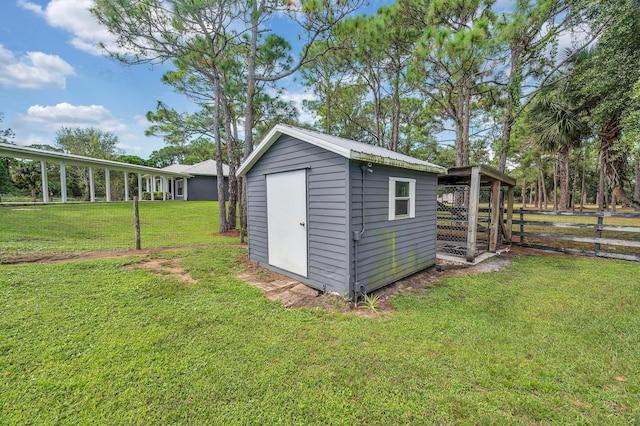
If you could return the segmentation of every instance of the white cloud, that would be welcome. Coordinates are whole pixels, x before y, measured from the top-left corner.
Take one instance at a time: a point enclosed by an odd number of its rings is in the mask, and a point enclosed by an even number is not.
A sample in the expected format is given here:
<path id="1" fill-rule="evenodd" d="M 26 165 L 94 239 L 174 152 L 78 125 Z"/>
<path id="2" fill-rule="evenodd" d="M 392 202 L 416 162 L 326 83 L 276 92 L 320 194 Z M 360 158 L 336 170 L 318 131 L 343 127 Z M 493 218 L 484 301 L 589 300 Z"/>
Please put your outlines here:
<path id="1" fill-rule="evenodd" d="M 317 118 L 314 114 L 310 113 L 304 106 L 304 100 L 316 100 L 317 98 L 313 93 L 305 91 L 295 92 L 291 92 L 285 89 L 283 89 L 278 96 L 283 100 L 287 102 L 291 102 L 295 107 L 298 111 L 299 115 L 299 121 L 303 123 L 313 124 Z"/>
<path id="2" fill-rule="evenodd" d="M 129 145 L 129 144 L 121 142 L 116 144 L 116 147 L 128 153 L 134 152 L 138 154 L 142 152 L 142 147 Z M 135 139 L 135 136 L 131 136 L 131 137 Z"/>
<path id="3" fill-rule="evenodd" d="M 44 18 L 50 26 L 66 30 L 72 33 L 74 37 L 69 41 L 73 46 L 79 49 L 95 55 L 100 55 L 104 53 L 102 49 L 98 47 L 98 43 L 104 43 L 108 46 L 114 40 L 114 36 L 109 33 L 104 26 L 100 25 L 91 14 L 89 10 L 93 5 L 93 0 L 52 0 L 44 7 L 26 0 L 18 0 L 18 4 L 22 7 L 38 14 Z"/>
<path id="4" fill-rule="evenodd" d="M 147 129 L 151 124 L 144 115 L 137 114 L 133 116 L 133 118 L 136 124 L 140 127 Z"/>
<path id="5" fill-rule="evenodd" d="M 65 102 L 52 106 L 45 106 L 35 105 L 28 108 L 27 115 L 23 120 L 33 123 L 37 123 L 52 129 L 58 129 L 61 127 L 79 127 L 84 128 L 91 127 L 95 127 L 105 131 L 113 132 L 117 132 L 126 130 L 127 126 L 121 123 L 102 105 L 75 106 Z"/>
<path id="6" fill-rule="evenodd" d="M 5 48 L 0 43 L 0 85 L 7 87 L 12 87 L 34 89 L 49 87 L 57 87 L 64 89 L 66 85 L 66 77 L 75 75 L 74 68 L 57 55 L 51 55 L 40 52 L 29 52 L 21 58 L 17 58 L 11 51 Z"/>

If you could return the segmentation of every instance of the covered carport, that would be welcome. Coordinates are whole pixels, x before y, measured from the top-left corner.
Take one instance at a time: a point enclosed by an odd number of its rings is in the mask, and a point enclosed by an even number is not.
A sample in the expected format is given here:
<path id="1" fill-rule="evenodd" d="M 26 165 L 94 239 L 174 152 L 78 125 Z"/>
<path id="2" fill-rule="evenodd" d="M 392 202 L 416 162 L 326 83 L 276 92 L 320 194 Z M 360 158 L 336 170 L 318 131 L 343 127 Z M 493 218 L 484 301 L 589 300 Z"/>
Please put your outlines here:
<path id="1" fill-rule="evenodd" d="M 128 181 L 128 174 L 137 174 L 137 198 L 142 201 L 143 183 L 143 174 L 153 178 L 146 181 L 147 185 L 147 191 L 151 193 L 151 199 L 154 200 L 154 193 L 157 189 L 163 193 L 162 199 L 166 201 L 169 191 L 169 180 L 183 179 L 184 199 L 187 200 L 187 180 L 191 175 L 179 172 L 174 172 L 156 168 L 88 157 L 20 146 L 16 145 L 0 143 L 0 157 L 5 157 L 37 161 L 41 163 L 41 171 L 43 202 L 49 204 L 49 185 L 47 163 L 58 164 L 60 168 L 61 202 L 68 203 L 66 169 L 68 165 L 87 167 L 89 171 L 90 201 L 96 202 L 94 169 L 104 169 L 105 181 L 105 194 L 106 202 L 111 202 L 111 172 L 123 173 L 124 179 L 124 200 L 129 201 L 131 197 Z"/>

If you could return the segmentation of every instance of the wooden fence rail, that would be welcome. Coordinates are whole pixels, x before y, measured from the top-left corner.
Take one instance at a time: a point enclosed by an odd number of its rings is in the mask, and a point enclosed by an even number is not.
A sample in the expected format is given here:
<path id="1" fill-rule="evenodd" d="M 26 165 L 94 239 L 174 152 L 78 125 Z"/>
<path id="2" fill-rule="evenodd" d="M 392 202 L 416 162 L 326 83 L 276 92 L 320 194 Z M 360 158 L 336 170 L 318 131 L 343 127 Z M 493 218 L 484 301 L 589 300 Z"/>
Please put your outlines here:
<path id="1" fill-rule="evenodd" d="M 600 212 L 596 213 L 576 212 L 555 212 L 521 209 L 515 212 L 514 216 L 519 216 L 519 220 L 513 220 L 514 233 L 512 243 L 527 247 L 558 251 L 566 253 L 628 260 L 640 262 L 640 213 L 620 213 Z M 638 226 L 632 225 L 616 225 L 603 223 L 605 219 L 619 219 L 636 222 L 632 219 L 637 219 Z M 531 215 L 553 216 L 564 221 L 525 220 L 525 216 Z M 591 217 L 597 219 L 597 223 L 578 223 L 566 221 L 571 217 Z M 630 252 L 624 253 L 603 250 L 602 245 L 628 248 Z M 549 240 L 566 242 L 559 246 L 543 243 Z M 575 233 L 557 233 L 559 229 L 577 230 Z M 615 234 L 616 238 L 603 237 L 603 231 Z M 585 244 L 593 245 L 593 250 L 574 247 L 577 246 L 585 246 Z M 540 228 L 548 228 L 549 232 L 537 232 Z M 627 236 L 619 233 L 630 233 L 632 238 L 619 238 Z M 592 236 L 585 236 L 585 231 L 593 231 Z M 533 228 L 536 232 L 528 232 L 524 227 Z M 531 242 L 525 242 L 526 237 Z"/>

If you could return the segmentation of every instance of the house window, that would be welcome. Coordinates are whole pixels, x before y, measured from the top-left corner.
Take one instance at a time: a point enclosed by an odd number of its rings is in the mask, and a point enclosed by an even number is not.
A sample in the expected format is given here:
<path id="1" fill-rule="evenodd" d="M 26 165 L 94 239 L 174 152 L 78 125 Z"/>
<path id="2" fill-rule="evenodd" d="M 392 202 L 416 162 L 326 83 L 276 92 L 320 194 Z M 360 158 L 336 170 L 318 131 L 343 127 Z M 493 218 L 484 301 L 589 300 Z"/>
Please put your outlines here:
<path id="1" fill-rule="evenodd" d="M 415 179 L 389 177 L 389 220 L 394 220 L 415 217 Z"/>
<path id="2" fill-rule="evenodd" d="M 176 183 L 176 195 L 179 196 L 183 196 L 183 184 L 184 184 L 182 180 L 177 180 Z"/>

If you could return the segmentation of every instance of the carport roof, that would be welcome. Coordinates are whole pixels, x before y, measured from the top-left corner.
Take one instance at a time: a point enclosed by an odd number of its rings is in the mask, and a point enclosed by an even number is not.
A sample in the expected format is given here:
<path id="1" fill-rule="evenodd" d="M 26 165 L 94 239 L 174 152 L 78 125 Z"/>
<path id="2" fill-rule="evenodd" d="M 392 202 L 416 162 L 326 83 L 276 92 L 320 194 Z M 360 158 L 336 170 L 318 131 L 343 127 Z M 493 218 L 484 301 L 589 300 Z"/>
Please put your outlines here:
<path id="1" fill-rule="evenodd" d="M 105 167 L 114 170 L 119 170 L 129 172 L 139 172 L 154 175 L 172 177 L 191 177 L 191 175 L 183 172 L 171 171 L 151 167 L 132 164 L 77 155 L 39 149 L 31 148 L 10 144 L 0 143 L 0 157 L 8 157 L 50 162 L 63 162 L 66 164 L 87 167 Z"/>
<path id="2" fill-rule="evenodd" d="M 380 147 L 366 144 L 314 131 L 281 124 L 277 124 L 267 135 L 253 152 L 244 162 L 238 170 L 238 176 L 245 175 L 282 134 L 293 137 L 350 159 L 360 161 L 439 174 L 446 173 L 446 168 L 421 160 Z"/>

